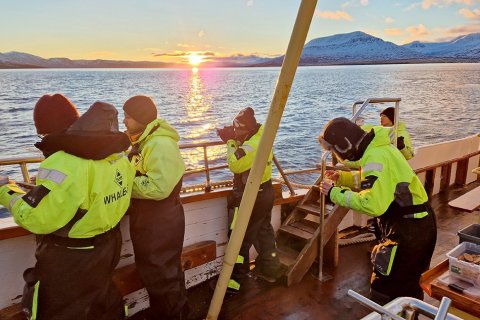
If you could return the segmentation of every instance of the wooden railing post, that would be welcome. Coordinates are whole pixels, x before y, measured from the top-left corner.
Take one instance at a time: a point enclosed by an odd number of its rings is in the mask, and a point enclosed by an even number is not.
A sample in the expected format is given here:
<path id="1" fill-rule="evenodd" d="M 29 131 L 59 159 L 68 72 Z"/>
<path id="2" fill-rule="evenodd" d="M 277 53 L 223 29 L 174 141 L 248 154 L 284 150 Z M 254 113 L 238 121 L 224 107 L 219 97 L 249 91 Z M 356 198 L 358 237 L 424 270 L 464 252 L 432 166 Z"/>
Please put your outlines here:
<path id="1" fill-rule="evenodd" d="M 464 159 L 457 162 L 456 174 L 455 179 L 455 184 L 462 186 L 464 186 L 466 183 L 467 176 L 468 170 L 468 165 L 469 159 L 467 158 L 468 159 Z"/>

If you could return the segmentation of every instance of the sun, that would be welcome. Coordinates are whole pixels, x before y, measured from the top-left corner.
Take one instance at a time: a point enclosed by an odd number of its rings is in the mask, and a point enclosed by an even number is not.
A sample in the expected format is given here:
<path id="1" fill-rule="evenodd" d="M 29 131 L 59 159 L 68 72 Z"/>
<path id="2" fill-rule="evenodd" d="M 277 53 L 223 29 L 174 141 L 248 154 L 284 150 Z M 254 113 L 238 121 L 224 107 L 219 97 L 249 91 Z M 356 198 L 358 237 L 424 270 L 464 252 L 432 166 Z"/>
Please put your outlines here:
<path id="1" fill-rule="evenodd" d="M 200 56 L 195 53 L 190 53 L 188 56 L 188 60 L 190 65 L 195 66 L 197 66 L 203 62 L 203 56 Z"/>

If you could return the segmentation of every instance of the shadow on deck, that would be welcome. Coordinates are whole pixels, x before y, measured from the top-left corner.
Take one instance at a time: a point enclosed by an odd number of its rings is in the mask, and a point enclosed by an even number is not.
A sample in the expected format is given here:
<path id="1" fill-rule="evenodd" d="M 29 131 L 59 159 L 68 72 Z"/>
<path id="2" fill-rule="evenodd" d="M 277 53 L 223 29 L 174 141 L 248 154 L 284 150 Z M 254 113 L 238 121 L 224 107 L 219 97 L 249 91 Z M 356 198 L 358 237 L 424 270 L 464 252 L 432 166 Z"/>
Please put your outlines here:
<path id="1" fill-rule="evenodd" d="M 322 283 L 316 279 L 318 266 L 313 266 L 300 283 L 287 287 L 281 284 L 272 285 L 252 275 L 242 287 L 242 291 L 236 295 L 227 295 L 224 301 L 219 319 L 276 319 L 293 320 L 316 319 L 333 319 L 338 320 L 359 319 L 371 312 L 355 301 L 346 294 L 350 288 L 365 296 L 369 297 L 369 280 L 371 269 L 368 250 L 372 242 L 341 247 L 339 263 L 337 270 L 324 270 L 334 278 Z M 437 216 L 438 239 L 431 266 L 438 264 L 446 258 L 445 254 L 458 244 L 457 231 L 471 224 L 480 222 L 480 211 L 469 212 L 452 208 L 447 205 L 449 201 L 480 185 L 480 182 L 475 182 L 465 187 L 452 187 L 447 191 L 434 196 L 431 202 Z M 191 312 L 189 319 L 202 319 L 206 317 L 213 292 L 208 282 L 188 290 L 189 301 Z M 426 295 L 425 301 L 436 306 L 439 303 Z M 140 313 L 131 318 L 138 320 L 144 319 Z"/>

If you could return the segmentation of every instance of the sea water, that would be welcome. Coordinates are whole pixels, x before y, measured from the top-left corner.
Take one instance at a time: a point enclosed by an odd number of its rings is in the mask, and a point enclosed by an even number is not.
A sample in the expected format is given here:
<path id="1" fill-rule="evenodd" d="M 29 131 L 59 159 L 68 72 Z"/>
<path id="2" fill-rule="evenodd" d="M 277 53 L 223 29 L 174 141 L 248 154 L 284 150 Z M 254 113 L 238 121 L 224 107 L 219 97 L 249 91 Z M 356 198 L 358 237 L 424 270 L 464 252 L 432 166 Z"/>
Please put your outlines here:
<path id="1" fill-rule="evenodd" d="M 33 123 L 32 110 L 37 100 L 44 94 L 62 93 L 70 99 L 82 113 L 94 102 L 99 100 L 111 103 L 118 108 L 120 127 L 124 131 L 122 105 L 129 97 L 140 94 L 151 96 L 157 104 L 159 116 L 171 123 L 179 132 L 181 139 L 180 143 L 191 143 L 218 140 L 215 129 L 230 124 L 237 112 L 248 106 L 253 107 L 258 121 L 263 123 L 266 118 L 281 68 L 266 68 L 166 69 L 56 69 L 0 70 L 0 158 L 18 157 L 40 154 L 33 144 L 38 140 Z M 319 162 L 322 153 L 317 138 L 326 122 L 337 116 L 351 117 L 353 102 L 373 97 L 401 98 L 400 109 L 401 120 L 405 121 L 415 147 L 427 144 L 459 138 L 480 133 L 480 64 L 414 64 L 408 65 L 381 65 L 302 67 L 298 68 L 274 145 L 275 154 L 284 170 L 312 168 Z M 203 149 L 186 152 L 184 159 L 188 169 L 203 166 Z M 225 147 L 209 148 L 210 166 L 225 163 Z M 390 104 L 368 108 L 365 117 L 368 123 L 379 123 L 379 112 Z M 0 167 L 0 173 L 15 177 L 20 175 L 19 167 Z M 227 172 L 216 178 L 229 178 Z M 199 174 L 196 179 L 203 180 L 205 176 Z"/>

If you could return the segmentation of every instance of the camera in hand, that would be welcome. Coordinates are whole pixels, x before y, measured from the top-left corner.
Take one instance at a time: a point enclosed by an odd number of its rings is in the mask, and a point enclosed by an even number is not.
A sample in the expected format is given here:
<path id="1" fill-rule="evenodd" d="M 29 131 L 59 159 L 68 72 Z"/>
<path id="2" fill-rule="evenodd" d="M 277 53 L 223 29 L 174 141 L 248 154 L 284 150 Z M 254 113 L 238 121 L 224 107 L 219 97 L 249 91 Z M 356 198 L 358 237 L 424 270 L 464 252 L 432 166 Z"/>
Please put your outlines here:
<path id="1" fill-rule="evenodd" d="M 217 128 L 217 134 L 223 142 L 227 142 L 228 140 L 233 139 L 235 138 L 234 127 L 232 126 L 225 126 L 222 128 Z"/>
<path id="2" fill-rule="evenodd" d="M 405 137 L 401 136 L 397 138 L 397 147 L 399 150 L 403 150 L 401 149 L 405 148 L 404 138 Z"/>

